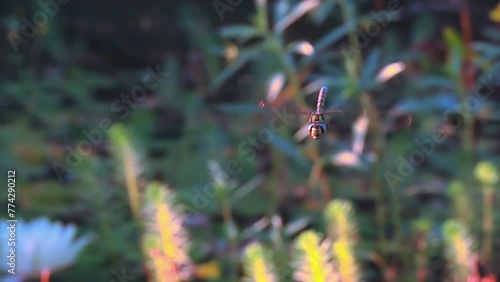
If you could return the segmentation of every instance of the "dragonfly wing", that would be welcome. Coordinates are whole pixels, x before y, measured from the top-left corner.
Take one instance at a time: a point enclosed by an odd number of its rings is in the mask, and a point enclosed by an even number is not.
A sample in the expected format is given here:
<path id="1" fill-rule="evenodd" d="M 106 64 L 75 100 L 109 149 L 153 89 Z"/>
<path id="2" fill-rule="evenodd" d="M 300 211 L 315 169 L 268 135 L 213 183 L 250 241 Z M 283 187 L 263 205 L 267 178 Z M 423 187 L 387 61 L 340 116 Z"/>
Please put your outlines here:
<path id="1" fill-rule="evenodd" d="M 260 101 L 258 107 L 264 110 L 270 111 L 275 110 L 277 110 L 277 108 L 273 107 L 269 102 L 269 104 L 263 101 Z M 310 115 L 315 112 L 313 112 L 309 110 L 304 110 L 300 111 L 299 109 L 292 109 L 287 111 L 288 112 L 292 114 L 299 114 L 306 115 Z"/>
<path id="2" fill-rule="evenodd" d="M 332 114 L 339 113 L 343 113 L 343 111 L 341 110 L 330 110 L 332 111 L 326 111 L 321 113 L 324 114 Z"/>

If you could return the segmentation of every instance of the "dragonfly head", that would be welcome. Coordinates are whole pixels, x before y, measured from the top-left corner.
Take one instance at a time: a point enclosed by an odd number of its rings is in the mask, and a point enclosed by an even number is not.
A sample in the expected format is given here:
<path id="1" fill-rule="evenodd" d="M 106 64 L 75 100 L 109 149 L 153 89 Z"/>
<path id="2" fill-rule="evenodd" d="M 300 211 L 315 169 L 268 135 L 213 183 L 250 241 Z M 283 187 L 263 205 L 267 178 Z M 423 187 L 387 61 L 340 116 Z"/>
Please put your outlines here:
<path id="1" fill-rule="evenodd" d="M 310 136 L 314 139 L 319 139 L 326 131 L 326 126 L 324 122 L 312 122 L 308 124 L 308 129 Z"/>

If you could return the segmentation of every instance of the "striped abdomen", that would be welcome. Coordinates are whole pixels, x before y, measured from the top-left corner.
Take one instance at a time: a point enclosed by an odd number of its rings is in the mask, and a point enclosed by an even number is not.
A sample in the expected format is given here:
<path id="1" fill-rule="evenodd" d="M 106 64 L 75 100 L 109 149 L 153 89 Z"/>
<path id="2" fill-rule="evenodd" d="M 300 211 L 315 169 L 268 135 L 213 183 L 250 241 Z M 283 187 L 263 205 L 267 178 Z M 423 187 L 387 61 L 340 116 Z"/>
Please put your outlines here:
<path id="1" fill-rule="evenodd" d="M 318 113 L 320 113 L 323 111 L 326 97 L 327 89 L 328 88 L 324 86 L 320 89 L 317 102 L 316 112 Z"/>

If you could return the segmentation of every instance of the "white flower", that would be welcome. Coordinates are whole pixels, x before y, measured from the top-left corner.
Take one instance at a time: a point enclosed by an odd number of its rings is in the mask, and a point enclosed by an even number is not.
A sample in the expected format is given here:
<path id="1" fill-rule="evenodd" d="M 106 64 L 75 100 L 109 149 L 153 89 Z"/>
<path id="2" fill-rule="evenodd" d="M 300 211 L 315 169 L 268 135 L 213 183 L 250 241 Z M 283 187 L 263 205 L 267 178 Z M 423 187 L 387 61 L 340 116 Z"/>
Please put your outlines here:
<path id="1" fill-rule="evenodd" d="M 42 270 L 48 270 L 52 272 L 67 267 L 73 263 L 82 249 L 92 240 L 92 236 L 88 235 L 82 236 L 76 240 L 77 227 L 71 224 L 66 226 L 57 222 L 50 222 L 46 217 L 36 219 L 30 222 L 26 222 L 20 219 L 15 224 L 15 246 L 8 246 L 9 236 L 12 237 L 11 232 L 8 228 L 14 223 L 8 222 L 5 220 L 0 221 L 0 247 L 1 245 L 0 253 L 1 259 L 0 268 L 6 275 L 1 281 L 22 281 L 29 278 L 39 277 Z M 7 273 L 10 269 L 8 258 L 11 248 L 15 248 L 15 275 Z"/>

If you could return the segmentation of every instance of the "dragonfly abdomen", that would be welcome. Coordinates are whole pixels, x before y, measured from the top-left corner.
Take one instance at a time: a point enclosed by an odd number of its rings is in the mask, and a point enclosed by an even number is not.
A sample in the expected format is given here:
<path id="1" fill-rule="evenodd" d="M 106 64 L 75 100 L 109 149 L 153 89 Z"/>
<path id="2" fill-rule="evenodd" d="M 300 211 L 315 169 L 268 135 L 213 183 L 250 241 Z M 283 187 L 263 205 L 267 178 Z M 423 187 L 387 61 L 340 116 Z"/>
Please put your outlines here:
<path id="1" fill-rule="evenodd" d="M 326 86 L 322 86 L 319 92 L 317 103 L 316 111 L 317 113 L 321 113 L 323 111 L 326 98 L 327 88 Z"/>

